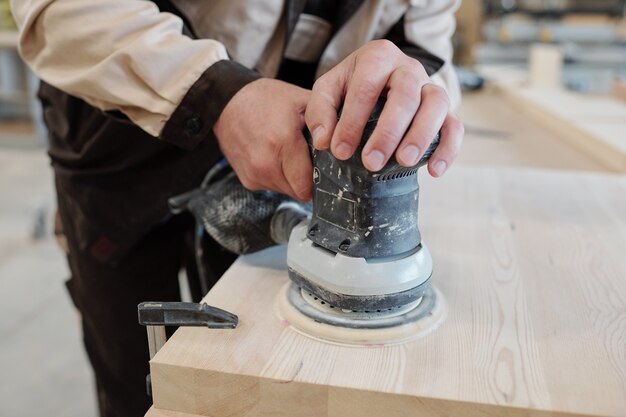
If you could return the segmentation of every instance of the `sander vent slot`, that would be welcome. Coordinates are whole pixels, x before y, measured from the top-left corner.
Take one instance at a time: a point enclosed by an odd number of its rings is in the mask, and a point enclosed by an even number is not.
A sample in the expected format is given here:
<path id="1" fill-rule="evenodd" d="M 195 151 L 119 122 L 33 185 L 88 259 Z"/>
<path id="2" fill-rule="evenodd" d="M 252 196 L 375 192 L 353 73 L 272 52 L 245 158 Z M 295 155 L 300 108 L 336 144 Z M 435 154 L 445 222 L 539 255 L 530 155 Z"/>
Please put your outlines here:
<path id="1" fill-rule="evenodd" d="M 377 177 L 377 181 L 386 181 L 398 179 L 403 178 L 414 175 L 416 175 L 418 169 L 417 168 L 413 168 L 408 170 L 394 171 L 381 175 Z"/>

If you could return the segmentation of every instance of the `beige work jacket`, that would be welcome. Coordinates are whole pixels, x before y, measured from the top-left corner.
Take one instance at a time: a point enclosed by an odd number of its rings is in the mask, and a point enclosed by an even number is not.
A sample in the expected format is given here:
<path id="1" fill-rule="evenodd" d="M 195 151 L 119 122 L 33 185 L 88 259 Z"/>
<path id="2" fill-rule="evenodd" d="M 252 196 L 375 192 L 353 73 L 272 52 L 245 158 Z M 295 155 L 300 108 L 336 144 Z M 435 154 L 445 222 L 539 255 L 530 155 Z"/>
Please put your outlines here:
<path id="1" fill-rule="evenodd" d="M 120 111 L 151 135 L 158 136 L 190 88 L 209 67 L 221 60 L 232 59 L 269 77 L 275 76 L 284 48 L 284 25 L 280 24 L 284 11 L 284 0 L 210 0 L 170 0 L 190 22 L 198 40 L 183 35 L 183 22 L 179 17 L 159 11 L 155 4 L 144 0 L 11 0 L 11 8 L 20 31 L 19 49 L 24 60 L 42 80 L 105 111 Z M 452 47 L 451 39 L 455 26 L 454 14 L 460 0 L 367 0 L 334 36 L 322 54 L 317 75 L 321 75 L 368 41 L 381 37 L 404 16 L 406 38 L 445 61 L 444 66 L 431 78 L 447 90 L 454 107 L 460 98 L 458 84 L 451 66 Z"/>

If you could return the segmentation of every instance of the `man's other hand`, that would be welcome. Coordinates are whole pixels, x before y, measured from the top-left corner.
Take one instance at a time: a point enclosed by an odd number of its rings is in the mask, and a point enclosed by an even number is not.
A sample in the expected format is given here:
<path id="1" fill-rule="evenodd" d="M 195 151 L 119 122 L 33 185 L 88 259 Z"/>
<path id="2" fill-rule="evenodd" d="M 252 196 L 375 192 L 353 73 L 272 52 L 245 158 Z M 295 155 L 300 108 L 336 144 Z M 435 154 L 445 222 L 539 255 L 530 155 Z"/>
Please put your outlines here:
<path id="1" fill-rule="evenodd" d="M 303 201 L 310 200 L 312 184 L 312 164 L 307 144 L 302 132 L 305 126 L 304 115 L 311 91 L 277 80 L 261 78 L 246 85 L 228 102 L 213 129 L 223 153 L 231 165 L 243 185 L 250 190 L 271 190 L 286 194 Z"/>
<path id="2" fill-rule="evenodd" d="M 344 160 L 352 156 L 360 140 L 366 123 L 380 95 L 386 93 L 387 101 L 377 125 L 362 152 L 362 159 L 366 168 L 373 172 L 380 170 L 394 153 L 399 164 L 408 167 L 416 164 L 435 136 L 441 129 L 441 142 L 428 164 L 429 173 L 436 177 L 441 176 L 452 163 L 459 152 L 464 133 L 463 125 L 458 118 L 449 112 L 450 103 L 447 94 L 442 88 L 430 83 L 430 79 L 422 65 L 416 60 L 407 56 L 391 42 L 386 40 L 375 40 L 361 47 L 316 81 L 306 111 L 306 123 L 312 133 L 314 147 L 319 150 L 330 148 L 335 157 Z M 343 102 L 341 119 L 337 122 L 337 111 Z"/>

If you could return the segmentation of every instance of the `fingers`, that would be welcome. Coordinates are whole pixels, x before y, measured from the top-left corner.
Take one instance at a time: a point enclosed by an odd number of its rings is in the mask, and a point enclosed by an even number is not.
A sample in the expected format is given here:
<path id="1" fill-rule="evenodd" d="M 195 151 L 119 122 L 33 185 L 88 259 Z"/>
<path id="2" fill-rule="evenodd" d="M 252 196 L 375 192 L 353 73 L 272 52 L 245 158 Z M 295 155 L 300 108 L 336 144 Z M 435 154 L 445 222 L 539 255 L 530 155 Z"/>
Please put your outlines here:
<path id="1" fill-rule="evenodd" d="M 342 161 L 351 157 L 360 141 L 363 130 L 378 98 L 386 87 L 389 78 L 398 61 L 407 58 L 392 42 L 385 40 L 377 40 L 370 43 L 351 55 L 317 81 L 313 88 L 311 98 L 307 108 L 306 122 L 314 138 L 314 146 L 320 150 L 330 148 L 334 156 Z M 337 112 L 343 100 L 343 109 L 339 122 L 336 121 Z"/>
<path id="2" fill-rule="evenodd" d="M 311 199 L 312 187 L 312 164 L 305 138 L 301 133 L 296 139 L 291 142 L 289 146 L 284 149 L 283 155 L 281 155 L 283 172 L 290 189 L 286 194 L 303 201 L 307 201 Z"/>
<path id="3" fill-rule="evenodd" d="M 248 161 L 246 165 L 230 163 L 244 187 L 251 191 L 271 190 L 277 192 L 288 195 L 293 196 L 293 192 L 289 183 L 280 169 L 276 169 L 276 166 L 269 164 L 260 157 Z M 278 158 L 274 157 L 270 159 L 274 161 Z"/>
<path id="4" fill-rule="evenodd" d="M 448 168 L 455 160 L 460 150 L 464 134 L 464 127 L 460 119 L 453 114 L 449 113 L 446 117 L 441 130 L 441 138 L 440 143 L 433 155 L 430 159 L 428 165 L 429 173 L 434 177 L 439 177 L 443 175 Z"/>
<path id="5" fill-rule="evenodd" d="M 364 128 L 377 101 L 387 83 L 389 75 L 385 65 L 379 66 L 357 67 L 347 91 L 342 113 L 331 140 L 331 150 L 336 159 L 345 160 L 352 156 L 355 150 L 360 143 Z"/>
<path id="6" fill-rule="evenodd" d="M 312 164 L 305 139 L 301 132 L 297 132 L 286 144 L 283 148 L 277 149 L 277 153 L 260 152 L 249 160 L 245 166 L 232 165 L 243 186 L 252 191 L 269 190 L 285 194 L 302 201 L 307 201 L 311 199 L 312 179 Z"/>
<path id="7" fill-rule="evenodd" d="M 396 149 L 410 125 L 420 104 L 421 99 L 420 92 L 423 80 L 427 80 L 426 74 L 421 67 L 416 65 L 415 67 L 407 66 L 402 67 L 393 72 L 388 82 L 389 88 L 385 105 L 376 127 L 363 150 L 362 159 L 365 167 L 369 170 L 375 172 L 383 168 Z M 405 153 L 412 153 L 408 159 L 417 159 L 419 153 L 417 148 L 405 147 Z"/>
<path id="8" fill-rule="evenodd" d="M 344 89 L 339 85 L 341 76 L 337 67 L 324 76 L 319 78 L 315 83 L 313 87 L 309 102 L 306 108 L 305 119 L 307 125 L 312 136 L 314 147 L 319 150 L 324 150 L 330 147 L 331 138 L 337 123 L 337 113 L 342 101 L 341 93 Z"/>
<path id="9" fill-rule="evenodd" d="M 313 138 L 313 144 L 317 150 L 329 149 L 337 159 L 344 160 L 350 158 L 360 143 L 364 128 L 375 105 L 382 92 L 386 91 L 387 101 L 374 131 L 363 149 L 362 162 L 369 171 L 380 171 L 394 153 L 398 163 L 406 167 L 415 166 L 435 136 L 441 130 L 442 136 L 441 143 L 429 163 L 429 170 L 432 176 L 441 176 L 454 160 L 460 148 L 463 136 L 463 126 L 455 116 L 448 114 L 450 104 L 446 92 L 441 88 L 428 83 L 430 79 L 421 64 L 405 55 L 390 41 L 381 40 L 368 43 L 323 76 L 315 83 L 306 111 L 305 119 Z M 343 100 L 343 109 L 338 123 L 336 114 Z M 294 181 L 291 187 L 299 187 Z"/>
<path id="10" fill-rule="evenodd" d="M 421 103 L 410 127 L 396 153 L 396 159 L 398 163 L 406 167 L 414 166 L 435 137 L 443 125 L 449 110 L 449 100 L 447 94 L 442 88 L 432 84 L 427 84 L 422 87 L 421 94 Z"/>

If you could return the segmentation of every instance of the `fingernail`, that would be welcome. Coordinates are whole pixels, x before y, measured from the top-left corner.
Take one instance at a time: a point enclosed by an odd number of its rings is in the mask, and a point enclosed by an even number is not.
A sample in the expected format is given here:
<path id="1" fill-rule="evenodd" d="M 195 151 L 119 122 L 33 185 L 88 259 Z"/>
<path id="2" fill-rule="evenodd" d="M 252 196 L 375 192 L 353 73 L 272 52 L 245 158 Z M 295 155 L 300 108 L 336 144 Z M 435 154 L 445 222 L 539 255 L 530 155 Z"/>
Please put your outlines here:
<path id="1" fill-rule="evenodd" d="M 433 169 L 437 177 L 443 175 L 446 170 L 447 166 L 446 162 L 442 160 L 439 160 L 433 163 Z"/>
<path id="2" fill-rule="evenodd" d="M 368 164 L 373 171 L 378 171 L 383 168 L 383 165 L 385 157 L 383 153 L 377 150 L 371 150 L 365 157 L 368 163 Z"/>
<path id="3" fill-rule="evenodd" d="M 322 141 L 325 131 L 325 127 L 320 125 L 313 130 L 312 134 L 312 138 L 314 147 L 319 149 L 322 145 Z"/>
<path id="4" fill-rule="evenodd" d="M 413 145 L 406 145 L 400 152 L 400 156 L 403 162 L 408 165 L 413 165 L 417 164 L 419 155 L 420 154 L 420 150 L 417 146 Z"/>
<path id="5" fill-rule="evenodd" d="M 337 145 L 335 149 L 335 156 L 340 159 L 346 159 L 350 157 L 352 153 L 352 150 L 350 146 L 344 142 L 342 142 Z"/>

